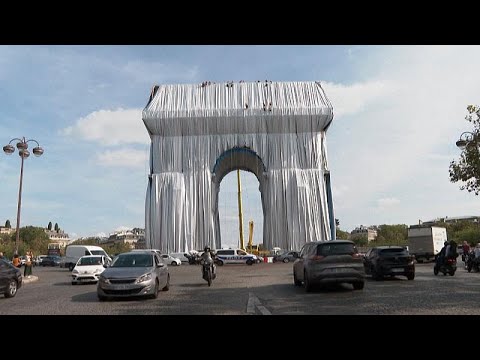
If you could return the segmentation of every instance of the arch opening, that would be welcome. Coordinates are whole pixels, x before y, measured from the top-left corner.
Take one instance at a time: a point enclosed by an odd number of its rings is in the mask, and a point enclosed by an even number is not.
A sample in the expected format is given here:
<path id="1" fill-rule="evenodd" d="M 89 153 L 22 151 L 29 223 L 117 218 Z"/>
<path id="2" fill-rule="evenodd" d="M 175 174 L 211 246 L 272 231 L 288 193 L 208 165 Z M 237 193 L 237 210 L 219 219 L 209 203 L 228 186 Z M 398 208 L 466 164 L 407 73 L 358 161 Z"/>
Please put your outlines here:
<path id="1" fill-rule="evenodd" d="M 253 208 L 256 204 L 249 203 L 249 213 L 255 213 L 254 225 L 256 224 L 256 238 L 261 240 L 256 242 L 263 244 L 263 235 L 258 235 L 263 232 L 263 227 L 265 210 L 264 206 L 263 185 L 264 174 L 266 174 L 266 168 L 261 158 L 256 152 L 245 146 L 231 148 L 222 153 L 217 159 L 212 170 L 212 180 L 214 184 L 215 191 L 214 222 L 218 236 L 216 244 L 218 249 L 226 245 L 232 246 L 232 230 L 221 231 L 221 225 L 219 207 L 220 192 L 222 180 L 229 174 L 241 170 L 240 175 L 243 171 L 253 174 L 258 181 L 258 189 L 260 193 L 260 199 L 262 207 L 262 213 L 260 214 Z M 232 190 L 222 191 L 222 196 L 235 193 L 235 196 L 230 196 L 227 201 L 232 209 L 232 198 L 235 205 L 235 211 L 227 213 L 229 217 L 233 213 L 237 214 L 236 225 L 237 223 L 235 242 L 238 246 L 240 236 L 238 199 L 237 178 L 236 173 L 234 177 L 228 176 L 227 185 Z M 243 230 L 244 246 L 246 247 L 248 243 L 248 224 L 250 218 L 243 216 Z M 248 192 L 253 192 L 250 188 L 252 177 L 246 174 L 245 179 L 250 178 L 248 182 L 249 188 Z M 242 181 L 242 191 L 244 196 L 245 194 L 244 190 L 246 183 Z M 226 242 L 222 241 L 222 237 L 227 234 Z M 257 220 L 260 215 L 261 221 Z M 241 199 L 245 201 L 245 196 Z M 254 202 L 256 200 L 250 199 Z"/>

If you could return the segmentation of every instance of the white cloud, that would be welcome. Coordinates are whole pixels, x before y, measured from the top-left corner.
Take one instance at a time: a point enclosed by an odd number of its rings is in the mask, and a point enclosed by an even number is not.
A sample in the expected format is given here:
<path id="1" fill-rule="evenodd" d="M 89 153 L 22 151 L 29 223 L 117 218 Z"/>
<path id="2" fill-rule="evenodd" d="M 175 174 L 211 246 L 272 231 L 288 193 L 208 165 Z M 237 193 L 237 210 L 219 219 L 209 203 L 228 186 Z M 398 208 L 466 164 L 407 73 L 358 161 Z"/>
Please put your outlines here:
<path id="1" fill-rule="evenodd" d="M 93 236 L 98 237 L 102 238 L 107 237 L 107 234 L 104 232 L 100 232 L 98 233 Z"/>
<path id="2" fill-rule="evenodd" d="M 382 199 L 378 199 L 377 202 L 378 206 L 382 208 L 395 206 L 396 205 L 400 203 L 400 200 L 396 198 L 380 198 Z"/>
<path id="3" fill-rule="evenodd" d="M 96 154 L 96 158 L 99 164 L 104 166 L 117 167 L 145 168 L 148 158 L 148 154 L 144 151 L 137 150 L 133 149 L 123 149 L 119 150 L 105 150 L 104 152 Z"/>
<path id="4" fill-rule="evenodd" d="M 127 231 L 133 229 L 133 227 L 125 226 L 120 226 L 116 228 L 115 231 Z"/>
<path id="5" fill-rule="evenodd" d="M 459 157 L 459 151 L 455 146 L 455 142 L 462 131 L 471 129 L 471 125 L 464 119 L 467 105 L 477 100 L 480 92 L 480 82 L 476 76 L 478 64 L 476 60 L 480 55 L 480 47 L 476 46 L 416 46 L 412 47 L 384 47 L 373 56 L 366 57 L 356 70 L 361 73 L 368 67 L 374 75 L 362 84 L 346 85 L 326 84 L 325 90 L 333 105 L 337 104 L 337 110 L 328 135 L 328 155 L 334 189 L 335 215 L 348 230 L 354 228 L 355 224 L 416 223 L 419 218 L 433 218 L 437 216 L 460 216 L 468 209 L 473 198 L 459 208 L 452 199 L 463 197 L 457 185 L 449 183 L 448 170 L 450 161 Z M 336 190 L 348 185 L 348 206 L 343 202 L 342 193 Z M 373 206 L 394 206 L 395 211 L 386 212 Z M 380 193 L 389 193 L 390 200 L 376 201 Z M 401 202 L 390 201 L 402 198 Z"/>
<path id="6" fill-rule="evenodd" d="M 328 82 L 322 83 L 328 98 L 332 104 L 334 110 L 334 114 L 336 118 L 349 114 L 355 114 L 366 110 L 370 104 L 382 97 L 387 96 L 393 89 L 388 88 L 385 82 L 379 81 L 370 81 L 372 82 L 358 83 L 350 85 L 338 84 Z"/>
<path id="7" fill-rule="evenodd" d="M 120 109 L 115 110 L 99 110 L 91 113 L 84 117 L 77 120 L 75 124 L 60 131 L 61 135 L 67 135 L 109 146 L 123 144 L 147 144 L 151 142 L 148 133 L 142 120 L 142 109 Z"/>

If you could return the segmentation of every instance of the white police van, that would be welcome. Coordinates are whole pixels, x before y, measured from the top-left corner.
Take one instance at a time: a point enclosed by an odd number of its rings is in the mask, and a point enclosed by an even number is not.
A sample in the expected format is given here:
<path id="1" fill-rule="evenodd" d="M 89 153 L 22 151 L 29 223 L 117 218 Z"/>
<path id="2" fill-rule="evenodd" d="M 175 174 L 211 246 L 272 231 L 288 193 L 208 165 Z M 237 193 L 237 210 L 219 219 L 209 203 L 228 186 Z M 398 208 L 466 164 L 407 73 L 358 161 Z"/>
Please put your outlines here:
<path id="1" fill-rule="evenodd" d="M 256 262 L 256 256 L 248 253 L 243 250 L 239 249 L 219 249 L 215 251 L 216 260 L 215 261 L 217 265 L 221 266 L 225 264 L 244 264 L 251 265 Z"/>

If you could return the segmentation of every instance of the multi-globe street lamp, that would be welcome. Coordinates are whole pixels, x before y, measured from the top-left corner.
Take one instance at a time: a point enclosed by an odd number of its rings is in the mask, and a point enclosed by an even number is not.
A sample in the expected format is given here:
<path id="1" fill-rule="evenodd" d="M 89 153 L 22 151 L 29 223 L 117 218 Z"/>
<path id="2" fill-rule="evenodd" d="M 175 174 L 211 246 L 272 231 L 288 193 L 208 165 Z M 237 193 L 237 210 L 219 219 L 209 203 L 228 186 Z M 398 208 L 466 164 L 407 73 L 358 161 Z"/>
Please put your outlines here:
<path id="1" fill-rule="evenodd" d="M 18 141 L 16 147 L 21 158 L 21 165 L 19 187 L 18 201 L 17 212 L 16 231 L 15 250 L 15 254 L 18 254 L 19 239 L 20 221 L 21 199 L 22 189 L 23 175 L 23 171 L 24 159 L 28 158 L 30 154 L 28 147 L 28 142 L 35 142 L 37 146 L 33 148 L 32 152 L 37 157 L 43 155 L 44 151 L 37 141 L 33 139 L 25 140 L 25 136 L 21 139 L 17 138 L 13 138 L 8 144 L 3 147 L 3 151 L 8 155 L 10 155 L 15 152 L 15 147 L 10 144 L 14 141 Z"/>
<path id="2" fill-rule="evenodd" d="M 471 143 L 477 143 L 477 139 L 475 134 L 471 132 L 463 132 L 460 136 L 459 140 L 456 141 L 456 146 L 462 150 L 463 150 Z"/>

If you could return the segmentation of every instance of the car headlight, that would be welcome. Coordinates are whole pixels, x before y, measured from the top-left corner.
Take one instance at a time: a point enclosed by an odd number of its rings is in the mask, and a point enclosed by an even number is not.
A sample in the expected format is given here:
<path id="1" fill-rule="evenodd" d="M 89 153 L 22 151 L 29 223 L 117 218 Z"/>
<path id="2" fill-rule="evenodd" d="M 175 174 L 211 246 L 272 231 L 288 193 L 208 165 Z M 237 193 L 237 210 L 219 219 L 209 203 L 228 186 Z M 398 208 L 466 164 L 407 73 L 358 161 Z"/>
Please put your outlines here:
<path id="1" fill-rule="evenodd" d="M 110 284 L 110 283 L 109 279 L 103 276 L 100 276 L 99 279 L 99 281 L 106 284 Z"/>
<path id="2" fill-rule="evenodd" d="M 78 270 L 74 270 L 73 269 L 72 274 L 78 274 L 79 273 Z"/>
<path id="3" fill-rule="evenodd" d="M 139 283 L 147 281 L 152 279 L 152 277 L 151 273 L 148 273 L 143 275 L 137 279 L 136 283 Z"/>

